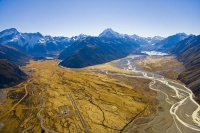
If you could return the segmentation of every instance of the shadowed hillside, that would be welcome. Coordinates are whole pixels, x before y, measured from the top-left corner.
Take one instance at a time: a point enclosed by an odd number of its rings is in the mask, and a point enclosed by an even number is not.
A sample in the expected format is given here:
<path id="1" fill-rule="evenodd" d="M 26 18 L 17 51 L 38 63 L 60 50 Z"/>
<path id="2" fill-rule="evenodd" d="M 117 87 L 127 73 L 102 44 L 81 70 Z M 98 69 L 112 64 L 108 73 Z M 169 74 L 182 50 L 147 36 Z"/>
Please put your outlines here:
<path id="1" fill-rule="evenodd" d="M 1 69 L 0 74 L 0 88 L 3 88 L 15 85 L 25 80 L 26 78 L 26 74 L 20 70 L 17 66 L 9 62 L 8 60 L 4 59 L 0 59 L 0 71 Z"/>
<path id="2" fill-rule="evenodd" d="M 200 102 L 200 35 L 196 36 L 192 36 L 176 44 L 171 50 L 172 53 L 177 55 L 177 59 L 182 62 L 186 68 L 186 70 L 179 75 L 178 79 L 179 79 L 189 87 L 194 93 L 197 97 L 199 104 Z"/>
<path id="3" fill-rule="evenodd" d="M 126 41 L 119 39 L 100 38 L 94 37 L 89 37 L 85 39 L 85 40 L 77 42 L 72 45 L 66 49 L 60 54 L 59 58 L 61 59 L 65 59 L 60 64 L 60 65 L 71 68 L 80 68 L 93 65 L 104 63 L 113 60 L 117 59 L 122 58 L 132 53 L 136 52 L 136 51 L 139 46 L 136 44 L 132 42 Z"/>
<path id="4" fill-rule="evenodd" d="M 27 54 L 16 48 L 12 46 L 0 44 L 0 59 L 6 59 L 15 64 L 20 66 L 26 64 L 29 60 L 31 57 Z"/>

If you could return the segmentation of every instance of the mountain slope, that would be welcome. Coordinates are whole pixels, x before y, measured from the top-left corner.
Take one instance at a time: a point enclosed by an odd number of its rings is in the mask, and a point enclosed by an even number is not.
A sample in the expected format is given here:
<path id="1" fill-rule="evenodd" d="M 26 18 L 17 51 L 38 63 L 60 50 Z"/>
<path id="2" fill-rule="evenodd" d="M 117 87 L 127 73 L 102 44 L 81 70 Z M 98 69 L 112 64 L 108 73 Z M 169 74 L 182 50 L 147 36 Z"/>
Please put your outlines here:
<path id="1" fill-rule="evenodd" d="M 20 66 L 26 64 L 26 62 L 28 62 L 31 57 L 25 53 L 18 49 L 12 46 L 0 44 L 0 59 L 6 59 L 15 64 Z"/>
<path id="2" fill-rule="evenodd" d="M 159 46 L 161 48 L 170 48 L 171 47 L 180 41 L 183 40 L 189 36 L 184 33 L 179 33 L 171 36 L 169 36 L 161 41 L 155 44 L 155 46 Z"/>
<path id="3" fill-rule="evenodd" d="M 0 88 L 3 88 L 15 85 L 25 80 L 26 78 L 26 74 L 19 69 L 18 67 L 11 63 L 7 60 L 3 59 L 0 59 L 0 71 L 1 69 L 0 74 Z"/>
<path id="4" fill-rule="evenodd" d="M 68 57 L 75 52 L 79 50 L 83 47 L 87 45 L 86 44 L 85 41 L 80 40 L 78 41 L 77 41 L 64 50 L 59 54 L 58 58 L 63 60 Z"/>
<path id="5" fill-rule="evenodd" d="M 191 36 L 184 40 L 178 43 L 171 49 L 171 53 L 176 54 L 179 61 L 183 62 L 183 63 L 186 68 L 186 70 L 179 75 L 179 79 L 189 87 L 199 99 L 199 104 L 200 102 L 200 35 L 196 36 Z"/>
<path id="6" fill-rule="evenodd" d="M 79 42 L 77 42 L 69 47 L 59 55 L 65 56 L 66 57 L 67 58 L 61 62 L 60 65 L 71 68 L 80 68 L 84 67 L 98 64 L 107 62 L 113 60 L 121 58 L 126 56 L 131 53 L 135 52 L 139 46 L 139 45 L 132 43 L 124 41 L 125 40 L 117 39 L 102 38 L 94 37 L 89 37 L 84 40 Z M 65 54 L 66 52 L 66 56 L 65 55 Z"/>

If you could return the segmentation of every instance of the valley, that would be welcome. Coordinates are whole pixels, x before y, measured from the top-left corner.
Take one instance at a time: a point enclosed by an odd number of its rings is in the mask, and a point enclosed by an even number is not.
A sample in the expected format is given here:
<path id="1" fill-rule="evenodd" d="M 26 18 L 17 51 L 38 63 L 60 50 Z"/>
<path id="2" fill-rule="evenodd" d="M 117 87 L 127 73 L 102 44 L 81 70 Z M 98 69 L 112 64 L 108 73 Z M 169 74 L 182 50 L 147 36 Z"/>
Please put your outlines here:
<path id="1" fill-rule="evenodd" d="M 164 38 L 158 36 L 152 37 L 142 37 L 135 35 L 120 34 L 109 28 L 100 33 L 98 37 L 83 35 L 71 38 L 44 36 L 39 33 L 21 33 L 16 31 L 16 29 L 9 29 L 1 32 L 0 46 L 1 70 L 0 76 L 2 88 L 0 96 L 0 132 L 5 133 L 24 132 L 41 132 L 56 133 L 81 132 L 90 133 L 88 132 L 103 133 L 107 132 L 116 133 L 122 132 L 129 133 L 146 132 L 150 133 L 155 132 L 175 133 L 179 132 L 184 133 L 195 133 L 200 131 L 200 119 L 199 93 L 199 36 L 189 35 L 184 33 L 180 33 Z M 25 44 L 30 41 L 30 38 L 34 39 L 29 45 Z M 15 37 L 18 41 L 12 42 Z M 26 39 L 22 44 L 20 40 Z"/>
<path id="2" fill-rule="evenodd" d="M 7 92 L 7 99 L 0 106 L 0 122 L 4 124 L 1 130 L 1 132 L 58 132 L 122 132 L 127 124 L 136 118 L 150 115 L 154 112 L 157 104 L 156 98 L 156 93 L 148 88 L 149 81 L 151 80 L 145 79 L 129 78 L 128 77 L 107 75 L 97 72 L 93 72 L 94 69 L 97 70 L 101 67 L 106 69 L 108 65 L 112 69 L 112 73 L 124 72 L 133 76 L 133 72 L 128 72 L 120 68 L 114 67 L 112 62 L 110 63 L 100 65 L 92 68 L 78 69 L 71 69 L 63 68 L 57 65 L 59 63 L 55 60 L 48 60 L 44 61 L 32 61 L 21 69 L 29 73 L 29 77 L 27 81 L 13 87 L 5 89 Z"/>
<path id="3" fill-rule="evenodd" d="M 61 0 L 57 1 L 35 0 L 30 1 L 26 0 L 10 1 L 12 0 L 0 0 L 0 14 L 1 18 L 0 31 L 0 133 L 200 133 L 200 24 L 200 0 L 189 0 L 165 1 L 157 0 L 153 1 L 145 0 L 118 0 L 114 1 L 98 0 Z"/>
<path id="4" fill-rule="evenodd" d="M 145 117 L 138 118 L 134 120 L 128 125 L 127 125 L 123 131 L 124 132 L 132 133 L 133 132 L 164 132 L 169 133 L 173 132 L 190 133 L 196 133 L 200 131 L 200 117 L 199 119 L 200 108 L 199 104 L 195 101 L 193 100 L 194 96 L 191 90 L 186 87 L 181 82 L 181 84 L 176 81 L 170 80 L 156 73 L 148 72 L 146 72 L 142 70 L 138 70 L 138 66 L 133 63 L 134 60 L 139 60 L 141 57 L 129 57 L 118 61 L 121 62 L 121 68 L 123 68 L 127 70 L 132 71 L 137 73 L 137 75 L 135 76 L 124 74 L 124 76 L 131 77 L 135 77 L 140 78 L 149 79 L 153 80 L 149 83 L 149 88 L 157 92 L 157 99 L 159 104 L 158 104 L 156 112 L 152 115 Z M 120 74 L 113 74 L 108 72 L 104 72 L 107 74 L 114 75 L 122 75 Z M 127 65 L 125 67 L 124 62 L 127 62 Z M 161 62 L 161 65 L 166 64 Z M 144 60 L 144 57 L 141 59 Z M 120 64 L 119 62 L 118 65 Z"/>
<path id="5" fill-rule="evenodd" d="M 5 102 L 1 103 L 0 108 L 0 122 L 2 126 L 1 132 L 52 132 L 101 132 L 170 132 L 174 132 L 191 133 L 200 131 L 198 114 L 200 106 L 192 99 L 192 92 L 183 85 L 178 83 L 173 76 L 171 80 L 160 75 L 160 71 L 164 71 L 169 70 L 169 73 L 176 73 L 175 68 L 180 67 L 179 72 L 185 68 L 173 56 L 150 56 L 132 55 L 125 58 L 102 64 L 79 69 L 71 69 L 58 66 L 58 60 L 46 60 L 32 61 L 22 68 L 29 76 L 28 80 L 14 87 L 5 89 L 8 96 Z M 160 66 L 155 65 L 161 60 L 166 60 L 160 64 Z M 175 64 L 167 67 L 166 64 L 171 64 Z M 161 69 L 164 65 L 166 69 Z M 10 127 L 11 123 L 14 126 Z M 146 69 L 148 67 L 152 69 Z M 183 106 L 185 104 L 188 106 Z"/>

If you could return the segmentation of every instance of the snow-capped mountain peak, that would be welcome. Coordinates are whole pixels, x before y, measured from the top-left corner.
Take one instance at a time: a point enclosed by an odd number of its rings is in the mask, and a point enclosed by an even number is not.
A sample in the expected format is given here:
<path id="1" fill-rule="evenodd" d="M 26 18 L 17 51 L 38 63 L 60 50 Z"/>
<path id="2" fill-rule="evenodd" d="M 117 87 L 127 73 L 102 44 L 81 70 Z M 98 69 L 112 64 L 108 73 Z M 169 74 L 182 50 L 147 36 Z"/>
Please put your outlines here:
<path id="1" fill-rule="evenodd" d="M 183 36 L 187 36 L 187 34 L 185 33 L 178 33 L 175 35 Z"/>
<path id="2" fill-rule="evenodd" d="M 163 40 L 165 38 L 160 36 L 159 36 L 156 36 L 152 37 L 152 39 L 157 40 Z"/>
<path id="3" fill-rule="evenodd" d="M 103 32 L 106 32 L 117 33 L 110 28 L 105 29 Z"/>
<path id="4" fill-rule="evenodd" d="M 15 28 L 9 28 L 11 29 L 2 30 L 4 31 L 0 32 L 0 38 L 5 37 L 3 36 L 15 35 L 19 33 Z"/>
<path id="5" fill-rule="evenodd" d="M 73 36 L 71 39 L 75 40 L 73 41 L 82 40 L 88 37 L 88 35 L 82 34 L 81 34 L 77 36 Z"/>
<path id="6" fill-rule="evenodd" d="M 122 38 L 123 36 L 117 32 L 114 31 L 110 28 L 105 29 L 100 35 L 99 33 L 99 37 L 103 37 L 112 38 Z"/>
<path id="7" fill-rule="evenodd" d="M 88 35 L 82 34 L 81 34 L 77 36 L 79 37 L 77 38 L 84 38 L 88 37 Z"/>

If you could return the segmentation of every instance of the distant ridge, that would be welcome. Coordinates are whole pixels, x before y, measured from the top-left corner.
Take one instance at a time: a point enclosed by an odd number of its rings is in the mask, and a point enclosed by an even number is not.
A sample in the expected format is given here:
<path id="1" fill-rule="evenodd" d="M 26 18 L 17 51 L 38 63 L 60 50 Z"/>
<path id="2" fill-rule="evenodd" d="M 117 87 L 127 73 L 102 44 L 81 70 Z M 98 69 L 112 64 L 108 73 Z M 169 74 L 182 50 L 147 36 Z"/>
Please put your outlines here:
<path id="1" fill-rule="evenodd" d="M 159 48 L 163 49 L 163 48 L 167 49 L 165 48 L 170 48 L 180 41 L 185 39 L 190 35 L 188 35 L 184 33 L 177 33 L 177 34 L 169 36 L 161 41 L 155 44 L 155 46 L 159 46 Z"/>
<path id="2" fill-rule="evenodd" d="M 98 37 L 103 38 L 116 38 L 131 40 L 140 45 L 143 44 L 154 44 L 164 39 L 164 38 L 159 36 L 149 37 L 141 37 L 137 35 L 133 34 L 134 35 L 121 34 L 115 31 L 110 28 L 105 29 L 102 33 L 100 33 Z"/>

